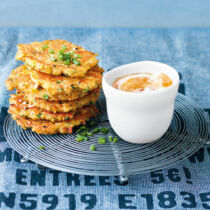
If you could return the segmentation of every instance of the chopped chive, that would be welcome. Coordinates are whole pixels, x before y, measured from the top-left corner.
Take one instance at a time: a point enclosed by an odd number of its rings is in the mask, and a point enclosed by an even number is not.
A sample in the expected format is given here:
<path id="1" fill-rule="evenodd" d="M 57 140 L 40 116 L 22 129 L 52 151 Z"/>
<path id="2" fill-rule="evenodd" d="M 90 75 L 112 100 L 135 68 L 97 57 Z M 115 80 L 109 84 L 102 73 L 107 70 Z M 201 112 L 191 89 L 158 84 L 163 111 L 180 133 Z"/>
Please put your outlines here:
<path id="1" fill-rule="evenodd" d="M 49 96 L 46 94 L 44 94 L 43 97 L 46 101 L 47 100 L 49 99 Z"/>
<path id="2" fill-rule="evenodd" d="M 101 144 L 105 144 L 106 143 L 106 139 L 103 137 L 99 137 L 98 139 L 98 143 Z"/>
<path id="3" fill-rule="evenodd" d="M 87 136 L 93 136 L 93 133 L 91 132 L 87 132 Z"/>
<path id="4" fill-rule="evenodd" d="M 62 45 L 62 49 L 65 50 L 67 49 L 67 46 L 66 45 Z"/>
<path id="5" fill-rule="evenodd" d="M 95 128 L 93 131 L 93 134 L 96 134 L 100 132 L 100 129 L 99 128 Z"/>
<path id="6" fill-rule="evenodd" d="M 65 117 L 65 120 L 69 120 L 69 117 Z"/>
<path id="7" fill-rule="evenodd" d="M 54 50 L 53 49 L 49 49 L 49 53 L 52 54 L 54 54 Z"/>
<path id="8" fill-rule="evenodd" d="M 103 134 L 108 133 L 109 129 L 105 127 L 103 129 L 102 127 L 100 131 L 102 132 L 100 133 L 105 133 Z"/>
<path id="9" fill-rule="evenodd" d="M 63 60 L 63 55 L 59 55 L 58 57 L 60 62 L 61 61 Z"/>
<path id="10" fill-rule="evenodd" d="M 95 124 L 95 121 L 91 121 L 90 124 L 90 126 L 95 126 L 96 122 Z"/>
<path id="11" fill-rule="evenodd" d="M 113 142 L 114 143 L 116 143 L 118 141 L 118 137 L 114 137 Z"/>
<path id="12" fill-rule="evenodd" d="M 71 87 L 72 89 L 76 89 L 76 88 L 73 84 Z"/>
<path id="13" fill-rule="evenodd" d="M 76 133 L 79 133 L 83 131 L 87 131 L 88 130 L 86 126 L 82 126 L 78 129 L 77 129 Z"/>
<path id="14" fill-rule="evenodd" d="M 85 137 L 87 136 L 87 131 L 83 131 L 82 133 L 81 131 L 81 135 Z"/>
<path id="15" fill-rule="evenodd" d="M 64 45 L 63 44 L 62 49 L 60 49 L 57 55 L 60 62 L 61 61 L 62 61 L 64 65 L 70 65 L 68 64 L 72 63 L 76 65 L 80 65 L 81 64 L 77 59 L 77 58 L 81 58 L 81 56 L 80 55 L 76 55 L 73 51 L 66 52 L 64 51 L 68 48 L 66 47 L 68 46 Z"/>
<path id="16" fill-rule="evenodd" d="M 90 106 L 93 105 L 93 101 L 90 101 L 89 104 Z"/>
<path id="17" fill-rule="evenodd" d="M 57 61 L 57 59 L 53 57 L 50 57 L 50 60 L 55 61 Z"/>
<path id="18" fill-rule="evenodd" d="M 63 49 L 60 49 L 58 53 L 58 56 L 63 55 L 64 51 Z"/>
<path id="19" fill-rule="evenodd" d="M 62 83 L 60 81 L 56 81 L 57 85 L 58 84 Z"/>
<path id="20" fill-rule="evenodd" d="M 90 151 L 96 151 L 96 147 L 93 143 L 90 147 Z"/>
<path id="21" fill-rule="evenodd" d="M 77 141 L 79 142 L 84 140 L 82 135 L 78 134 L 76 138 Z"/>
<path id="22" fill-rule="evenodd" d="M 111 143 L 113 141 L 113 137 L 111 136 L 108 137 L 108 138 Z"/>
<path id="23" fill-rule="evenodd" d="M 69 59 L 64 61 L 63 62 L 64 65 L 69 65 L 70 64 L 70 60 Z"/>
<path id="24" fill-rule="evenodd" d="M 81 64 L 77 59 L 73 58 L 72 60 L 75 65 L 81 65 Z"/>
<path id="25" fill-rule="evenodd" d="M 46 44 L 42 46 L 42 50 L 44 50 L 48 48 L 48 45 Z"/>
<path id="26" fill-rule="evenodd" d="M 90 90 L 89 87 L 85 89 L 84 88 L 84 92 L 88 92 Z"/>
<path id="27" fill-rule="evenodd" d="M 45 147 L 43 146 L 39 146 L 39 149 L 45 150 Z"/>
<path id="28" fill-rule="evenodd" d="M 83 136 L 83 139 L 86 141 L 88 141 L 88 137 L 87 136 Z"/>
<path id="29" fill-rule="evenodd" d="M 40 113 L 36 115 L 38 116 L 36 117 L 40 118 L 42 114 Z"/>

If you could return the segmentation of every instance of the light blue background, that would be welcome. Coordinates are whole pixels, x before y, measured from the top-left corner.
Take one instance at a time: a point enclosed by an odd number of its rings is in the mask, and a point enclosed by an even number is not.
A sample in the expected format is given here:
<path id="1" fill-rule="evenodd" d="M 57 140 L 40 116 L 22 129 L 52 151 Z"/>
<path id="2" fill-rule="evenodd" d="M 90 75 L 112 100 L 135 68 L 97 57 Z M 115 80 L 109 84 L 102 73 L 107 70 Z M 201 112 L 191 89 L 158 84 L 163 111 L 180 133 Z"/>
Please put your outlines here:
<path id="1" fill-rule="evenodd" d="M 0 26 L 53 26 L 76 27 L 205 27 L 210 26 L 210 0 L 5 0 L 0 2 Z"/>

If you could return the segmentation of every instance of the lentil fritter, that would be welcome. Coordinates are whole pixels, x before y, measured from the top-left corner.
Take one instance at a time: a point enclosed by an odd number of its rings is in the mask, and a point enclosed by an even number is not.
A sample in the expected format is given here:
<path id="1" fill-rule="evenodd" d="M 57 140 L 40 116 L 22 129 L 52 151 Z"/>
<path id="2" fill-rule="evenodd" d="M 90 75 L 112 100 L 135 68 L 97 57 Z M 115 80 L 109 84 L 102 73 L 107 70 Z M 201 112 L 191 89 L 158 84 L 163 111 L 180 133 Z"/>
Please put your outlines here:
<path id="1" fill-rule="evenodd" d="M 74 126 L 84 124 L 91 118 L 96 116 L 98 112 L 95 105 L 100 93 L 102 79 L 103 69 L 98 66 L 97 54 L 89 51 L 81 47 L 64 40 L 48 40 L 41 42 L 34 42 L 30 44 L 19 44 L 16 59 L 26 63 L 14 69 L 9 76 L 5 83 L 8 90 L 12 90 L 16 89 L 16 94 L 11 94 L 10 99 L 10 106 L 8 111 L 19 126 L 25 129 L 29 128 L 33 131 L 39 134 L 71 133 Z"/>
<path id="2" fill-rule="evenodd" d="M 89 112 L 91 112 L 96 109 L 95 108 L 92 104 L 92 106 L 83 107 L 74 111 L 69 112 L 65 113 L 63 112 L 59 112 L 55 113 L 44 110 L 38 107 L 34 107 L 30 105 L 26 104 L 24 105 L 20 105 L 10 104 L 9 110 L 8 111 L 9 113 L 13 113 L 22 117 L 24 117 L 32 119 L 38 119 L 47 120 L 53 122 L 62 121 L 66 121 L 75 117 L 76 114 L 85 114 Z"/>
<path id="3" fill-rule="evenodd" d="M 51 101 L 40 98 L 34 97 L 34 95 L 32 94 L 23 94 L 25 93 L 19 94 L 11 94 L 10 97 L 10 104 L 20 105 L 24 104 L 28 104 L 34 107 L 39 107 L 44 110 L 55 113 L 60 112 L 64 112 L 75 111 L 75 110 L 84 106 L 95 104 L 95 103 L 98 98 L 100 91 L 100 89 L 96 89 L 92 91 L 87 95 L 83 97 L 76 100 L 70 101 L 66 100 L 62 101 Z"/>
<path id="4" fill-rule="evenodd" d="M 46 120 L 38 120 L 28 119 L 24 117 L 22 117 L 12 112 L 11 111 L 11 115 L 14 120 L 16 120 L 17 124 L 23 128 L 24 129 L 31 128 L 32 130 L 33 131 L 39 134 L 52 134 L 61 133 L 63 134 L 68 133 L 72 133 L 74 127 L 79 125 L 82 124 L 83 124 L 91 118 L 96 116 L 97 114 L 97 112 L 89 112 L 85 114 L 79 114 L 77 115 L 73 118 L 69 120 L 57 122 L 53 122 Z"/>
<path id="5" fill-rule="evenodd" d="M 47 40 L 42 42 L 33 42 L 30 44 L 20 44 L 16 47 L 18 47 L 18 51 L 16 55 L 16 59 L 25 62 L 29 67 L 34 68 L 38 70 L 47 74 L 57 75 L 61 75 L 63 74 L 67 76 L 74 77 L 83 77 L 89 69 L 95 66 L 99 62 L 96 58 L 97 54 L 89 51 L 81 47 L 64 40 Z"/>
<path id="6" fill-rule="evenodd" d="M 74 91 L 77 90 L 87 92 L 99 87 L 100 87 L 102 78 L 102 74 L 103 70 L 97 66 L 92 69 L 87 73 L 86 77 L 73 78 L 62 76 L 58 76 L 50 75 L 39 72 L 35 70 L 28 70 L 26 66 L 22 65 L 13 70 L 6 81 L 6 85 L 8 89 L 8 90 L 12 90 L 16 88 L 21 89 L 30 89 L 34 90 L 43 88 L 44 89 L 50 92 L 50 95 L 55 95 L 64 93 L 69 94 Z"/>

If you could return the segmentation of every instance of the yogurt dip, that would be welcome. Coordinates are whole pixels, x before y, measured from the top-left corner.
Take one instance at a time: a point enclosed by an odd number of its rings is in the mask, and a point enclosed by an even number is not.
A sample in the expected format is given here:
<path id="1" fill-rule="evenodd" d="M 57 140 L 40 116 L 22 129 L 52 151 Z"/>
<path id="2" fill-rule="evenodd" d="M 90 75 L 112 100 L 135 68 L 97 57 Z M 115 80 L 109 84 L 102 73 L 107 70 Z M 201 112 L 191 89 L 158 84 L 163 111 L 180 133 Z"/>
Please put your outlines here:
<path id="1" fill-rule="evenodd" d="M 179 83 L 179 76 L 176 70 L 170 66 L 162 63 L 151 61 L 143 61 L 117 67 L 104 74 L 102 82 L 103 90 L 106 98 L 107 110 L 109 121 L 113 129 L 120 138 L 133 143 L 148 143 L 158 139 L 166 132 L 172 120 L 174 109 L 174 102 L 178 91 Z"/>

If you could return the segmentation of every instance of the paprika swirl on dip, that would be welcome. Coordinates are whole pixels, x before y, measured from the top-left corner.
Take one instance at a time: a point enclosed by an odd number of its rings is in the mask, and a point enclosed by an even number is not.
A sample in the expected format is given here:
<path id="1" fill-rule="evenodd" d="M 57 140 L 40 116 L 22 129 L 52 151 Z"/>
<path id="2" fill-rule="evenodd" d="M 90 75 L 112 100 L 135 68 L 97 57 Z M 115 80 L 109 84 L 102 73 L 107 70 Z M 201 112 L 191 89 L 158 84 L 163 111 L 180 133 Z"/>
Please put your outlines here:
<path id="1" fill-rule="evenodd" d="M 161 88 L 165 88 L 173 84 L 172 80 L 165 74 L 163 73 L 133 73 L 135 74 L 126 75 L 116 79 L 112 85 L 114 88 L 125 91 L 130 92 L 146 92 L 153 91 L 157 90 Z"/>

